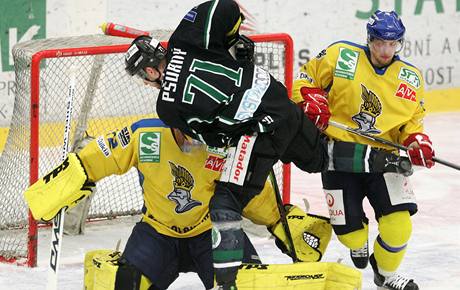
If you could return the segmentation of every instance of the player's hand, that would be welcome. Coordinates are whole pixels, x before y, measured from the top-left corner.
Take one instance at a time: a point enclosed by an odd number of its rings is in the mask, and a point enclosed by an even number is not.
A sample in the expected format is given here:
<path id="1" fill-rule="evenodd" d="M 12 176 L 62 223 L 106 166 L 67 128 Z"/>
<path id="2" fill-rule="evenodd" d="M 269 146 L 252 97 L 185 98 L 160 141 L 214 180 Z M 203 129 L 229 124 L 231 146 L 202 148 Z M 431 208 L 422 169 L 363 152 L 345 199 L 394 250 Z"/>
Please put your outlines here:
<path id="1" fill-rule="evenodd" d="M 435 163 L 432 158 L 436 155 L 432 147 L 432 142 L 426 134 L 420 133 L 412 133 L 403 143 L 404 146 L 408 147 L 407 153 L 410 160 L 413 165 L 422 166 L 429 168 L 431 168 Z"/>
<path id="2" fill-rule="evenodd" d="M 319 130 L 324 131 L 328 126 L 328 122 L 331 115 L 328 105 L 328 101 L 326 97 L 327 93 L 321 89 L 315 88 L 301 87 L 301 94 L 305 102 L 302 104 L 302 108 L 307 117 L 312 121 Z"/>
<path id="3" fill-rule="evenodd" d="M 237 60 L 239 60 L 253 62 L 254 58 L 254 53 L 255 45 L 253 41 L 247 37 L 243 35 L 240 35 L 238 41 L 235 45 L 235 56 Z"/>

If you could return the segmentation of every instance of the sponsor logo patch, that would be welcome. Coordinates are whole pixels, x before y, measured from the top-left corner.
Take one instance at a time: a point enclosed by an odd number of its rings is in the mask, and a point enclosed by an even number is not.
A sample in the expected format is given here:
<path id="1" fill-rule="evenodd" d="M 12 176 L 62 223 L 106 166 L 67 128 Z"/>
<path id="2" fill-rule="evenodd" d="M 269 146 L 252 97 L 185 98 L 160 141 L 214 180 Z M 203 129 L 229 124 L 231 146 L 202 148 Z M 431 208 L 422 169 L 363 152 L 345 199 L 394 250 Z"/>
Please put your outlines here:
<path id="1" fill-rule="evenodd" d="M 398 97 L 409 100 L 415 102 L 416 100 L 416 93 L 414 89 L 410 88 L 407 84 L 403 83 L 400 83 L 395 95 Z"/>
<path id="2" fill-rule="evenodd" d="M 205 168 L 214 171 L 221 172 L 223 168 L 224 162 L 225 164 L 225 159 L 215 156 L 210 155 L 205 162 Z"/>
<path id="3" fill-rule="evenodd" d="M 190 10 L 184 17 L 184 19 L 188 21 L 193 23 L 195 21 L 197 14 L 197 12 L 193 10 Z"/>
<path id="4" fill-rule="evenodd" d="M 298 73 L 297 79 L 302 79 L 306 80 L 311 83 L 313 83 L 314 80 L 306 73 L 304 72 L 299 72 L 299 75 Z"/>
<path id="5" fill-rule="evenodd" d="M 119 132 L 117 136 L 119 141 L 122 148 L 125 148 L 130 142 L 130 135 L 129 131 L 127 127 L 125 127 Z"/>
<path id="6" fill-rule="evenodd" d="M 255 65 L 254 71 L 252 87 L 250 89 L 246 90 L 242 98 L 239 106 L 234 118 L 237 120 L 244 120 L 253 117 L 254 112 L 256 111 L 259 106 L 264 95 L 270 84 L 270 76 L 268 72 L 261 68 Z"/>
<path id="7" fill-rule="evenodd" d="M 227 155 L 227 150 L 225 148 L 221 148 L 217 147 L 207 146 L 206 151 L 212 154 L 217 155 L 222 157 L 226 157 Z"/>
<path id="8" fill-rule="evenodd" d="M 160 155 L 161 133 L 159 132 L 146 132 L 140 133 L 139 148 L 139 162 L 152 162 L 156 163 L 160 162 Z"/>
<path id="9" fill-rule="evenodd" d="M 330 217 L 330 221 L 332 225 L 344 225 L 346 224 L 345 217 L 345 212 L 343 198 L 343 191 L 341 190 L 325 190 L 325 195 L 329 213 Z"/>
<path id="10" fill-rule="evenodd" d="M 339 51 L 339 55 L 338 59 L 336 63 L 335 71 L 334 75 L 337 77 L 353 80 L 354 78 L 358 62 L 359 52 L 352 50 L 348 48 L 341 47 Z"/>
<path id="11" fill-rule="evenodd" d="M 242 186 L 246 177 L 247 172 L 252 149 L 256 140 L 256 136 L 250 136 L 244 135 L 240 140 L 236 149 L 234 157 L 232 163 L 229 182 Z"/>
<path id="12" fill-rule="evenodd" d="M 97 144 L 99 148 L 106 158 L 110 156 L 111 154 L 111 150 L 110 150 L 105 142 L 105 141 L 104 137 L 100 136 L 99 136 L 96 141 Z"/>
<path id="13" fill-rule="evenodd" d="M 398 78 L 398 79 L 402 80 L 406 82 L 412 86 L 417 89 L 419 89 L 421 85 L 421 81 L 416 72 L 405 67 L 402 67 L 399 73 Z"/>
<path id="14" fill-rule="evenodd" d="M 321 59 L 322 57 L 326 56 L 326 49 L 323 49 L 316 57 L 317 59 Z"/>

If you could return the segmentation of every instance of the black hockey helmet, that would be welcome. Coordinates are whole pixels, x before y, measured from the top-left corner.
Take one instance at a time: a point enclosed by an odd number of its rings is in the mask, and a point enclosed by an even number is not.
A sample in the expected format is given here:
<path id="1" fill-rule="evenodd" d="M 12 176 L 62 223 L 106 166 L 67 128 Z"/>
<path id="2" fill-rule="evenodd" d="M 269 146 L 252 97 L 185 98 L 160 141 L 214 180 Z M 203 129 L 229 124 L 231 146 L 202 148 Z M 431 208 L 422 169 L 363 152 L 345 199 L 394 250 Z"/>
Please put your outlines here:
<path id="1" fill-rule="evenodd" d="M 147 36 L 143 35 L 136 38 L 132 43 L 128 50 L 125 54 L 125 69 L 130 76 L 137 75 L 143 79 L 146 79 L 147 75 L 143 68 L 148 67 L 157 68 L 161 61 L 165 58 L 166 54 L 166 50 L 157 39 Z"/>

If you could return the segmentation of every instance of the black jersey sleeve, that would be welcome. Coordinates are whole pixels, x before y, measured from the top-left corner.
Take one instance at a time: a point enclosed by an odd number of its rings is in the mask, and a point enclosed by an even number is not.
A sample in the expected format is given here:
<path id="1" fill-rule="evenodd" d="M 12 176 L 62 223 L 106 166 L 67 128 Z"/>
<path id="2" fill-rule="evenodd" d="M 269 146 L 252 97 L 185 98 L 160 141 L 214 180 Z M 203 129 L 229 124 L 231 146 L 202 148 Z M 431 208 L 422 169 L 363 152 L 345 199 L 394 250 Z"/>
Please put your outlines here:
<path id="1" fill-rule="evenodd" d="M 235 42 L 239 35 L 239 29 L 242 19 L 238 4 L 232 0 L 214 0 L 205 2 L 191 9 L 184 17 L 171 37 L 170 42 L 179 45 L 184 45 L 193 46 L 197 48 L 216 50 L 227 49 Z"/>

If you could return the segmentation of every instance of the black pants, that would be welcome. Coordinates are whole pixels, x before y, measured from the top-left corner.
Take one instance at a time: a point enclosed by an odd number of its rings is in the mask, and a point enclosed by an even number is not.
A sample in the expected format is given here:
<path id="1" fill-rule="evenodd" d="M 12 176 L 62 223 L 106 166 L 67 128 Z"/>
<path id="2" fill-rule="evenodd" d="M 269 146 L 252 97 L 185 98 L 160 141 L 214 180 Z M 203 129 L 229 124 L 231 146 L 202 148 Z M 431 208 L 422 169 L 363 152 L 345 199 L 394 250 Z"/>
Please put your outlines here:
<path id="1" fill-rule="evenodd" d="M 188 238 L 176 238 L 160 234 L 148 224 L 143 222 L 138 222 L 135 226 L 129 238 L 122 256 L 126 259 L 129 264 L 137 268 L 144 276 L 148 277 L 155 287 L 155 289 L 167 289 L 176 279 L 181 272 L 196 272 L 207 289 L 211 289 L 214 284 L 214 278 L 212 252 L 211 229 L 197 236 Z M 244 262 L 251 263 L 258 262 L 252 258 L 258 254 L 249 240 L 245 235 Z"/>

